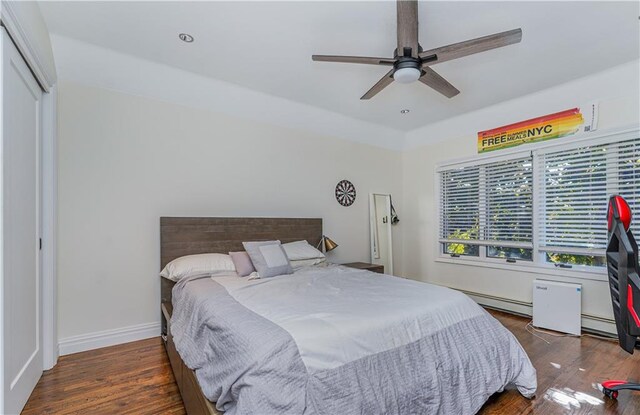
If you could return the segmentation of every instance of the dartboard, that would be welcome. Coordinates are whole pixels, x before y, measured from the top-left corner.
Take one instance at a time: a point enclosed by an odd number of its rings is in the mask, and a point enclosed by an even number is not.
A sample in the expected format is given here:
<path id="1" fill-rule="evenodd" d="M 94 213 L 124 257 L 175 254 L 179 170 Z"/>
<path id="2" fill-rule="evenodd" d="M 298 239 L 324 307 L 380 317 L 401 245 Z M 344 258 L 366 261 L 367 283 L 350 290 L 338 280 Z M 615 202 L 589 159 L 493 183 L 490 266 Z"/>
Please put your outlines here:
<path id="1" fill-rule="evenodd" d="M 335 192 L 335 196 L 338 202 L 345 207 L 350 206 L 354 203 L 356 196 L 356 191 L 354 185 L 350 181 L 346 180 L 342 180 L 336 185 Z"/>

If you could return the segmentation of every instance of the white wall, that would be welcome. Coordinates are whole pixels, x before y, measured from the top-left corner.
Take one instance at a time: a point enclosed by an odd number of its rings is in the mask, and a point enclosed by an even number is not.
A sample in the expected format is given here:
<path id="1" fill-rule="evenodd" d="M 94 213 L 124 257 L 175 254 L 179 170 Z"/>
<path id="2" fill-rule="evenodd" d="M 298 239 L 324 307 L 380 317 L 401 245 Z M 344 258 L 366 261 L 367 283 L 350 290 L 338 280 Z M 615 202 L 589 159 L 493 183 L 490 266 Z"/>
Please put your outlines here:
<path id="1" fill-rule="evenodd" d="M 447 120 L 409 133 L 406 140 L 407 149 L 403 155 L 403 242 L 403 274 L 408 277 L 473 292 L 529 303 L 532 298 L 531 281 L 537 277 L 550 278 L 530 273 L 437 262 L 438 220 L 437 216 L 435 172 L 436 164 L 443 161 L 476 155 L 477 132 L 487 129 L 578 106 L 592 100 L 600 100 L 600 130 L 621 128 L 640 125 L 639 62 L 635 61 L 603 72 L 527 96 Z M 607 283 L 576 278 L 563 278 L 556 277 L 552 279 L 583 283 L 583 314 L 609 319 L 613 319 Z M 611 325 L 602 325 L 587 318 L 583 323 L 591 327 L 606 330 L 614 329 Z M 514 307 L 518 311 L 526 311 L 526 307 Z"/>
<path id="2" fill-rule="evenodd" d="M 135 95 L 144 96 L 197 108 L 211 110 L 219 113 L 291 128 L 302 129 L 323 136 L 328 135 L 348 140 L 397 150 L 401 149 L 404 135 L 401 131 L 349 117 L 338 113 L 249 89 L 238 85 L 199 75 L 173 67 L 143 59 L 59 35 L 51 35 L 60 79 L 126 92 Z"/>
<path id="3" fill-rule="evenodd" d="M 70 339 L 77 343 L 92 333 L 156 323 L 159 319 L 159 216 L 238 216 L 323 217 L 325 234 L 341 245 L 328 256 L 334 262 L 369 261 L 369 225 L 368 192 L 390 192 L 400 200 L 401 154 L 390 150 L 216 113 L 69 82 L 61 82 L 59 92 L 59 335 L 62 345 Z M 356 202 L 349 208 L 341 207 L 334 198 L 334 186 L 342 178 L 350 179 L 358 190 Z M 61 352 L 80 349 L 72 345 Z M 402 258 L 398 239 L 397 259 Z"/>

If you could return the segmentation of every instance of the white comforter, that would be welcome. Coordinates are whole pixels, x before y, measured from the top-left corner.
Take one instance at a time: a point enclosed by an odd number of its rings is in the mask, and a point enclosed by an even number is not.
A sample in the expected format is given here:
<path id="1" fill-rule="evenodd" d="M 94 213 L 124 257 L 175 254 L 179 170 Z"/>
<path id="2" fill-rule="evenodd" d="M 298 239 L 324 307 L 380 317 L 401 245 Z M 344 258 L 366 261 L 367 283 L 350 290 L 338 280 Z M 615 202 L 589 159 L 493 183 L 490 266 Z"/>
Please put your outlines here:
<path id="1" fill-rule="evenodd" d="M 308 267 L 289 275 L 265 279 L 251 280 L 236 277 L 214 277 L 240 304 L 288 331 L 297 344 L 302 360 L 310 373 L 321 370 L 334 368 L 366 356 L 408 344 L 464 320 L 479 316 L 485 312 L 466 295 L 446 288 L 405 279 L 335 265 L 326 267 Z M 363 283 L 362 275 L 366 275 L 371 284 Z"/>

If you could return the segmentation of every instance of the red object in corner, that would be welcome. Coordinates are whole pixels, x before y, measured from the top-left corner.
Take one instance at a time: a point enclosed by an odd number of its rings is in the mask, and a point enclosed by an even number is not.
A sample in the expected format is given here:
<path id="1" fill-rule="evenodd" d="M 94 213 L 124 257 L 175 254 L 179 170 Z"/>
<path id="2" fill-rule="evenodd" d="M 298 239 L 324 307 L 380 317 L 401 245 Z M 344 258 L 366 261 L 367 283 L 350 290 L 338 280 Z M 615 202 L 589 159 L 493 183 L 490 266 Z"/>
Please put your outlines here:
<path id="1" fill-rule="evenodd" d="M 640 318 L 635 310 L 633 306 L 633 292 L 632 287 L 629 283 L 628 285 L 627 294 L 627 307 L 635 323 L 639 328 L 640 326 Z"/>
<path id="2" fill-rule="evenodd" d="M 602 382 L 601 385 L 606 388 L 609 388 L 625 384 L 627 383 L 627 381 L 619 380 L 610 380 L 608 381 Z"/>
<path id="3" fill-rule="evenodd" d="M 615 196 L 612 204 L 616 203 L 615 204 L 616 210 L 618 213 L 620 220 L 623 224 L 625 231 L 628 231 L 629 229 L 632 217 L 631 209 L 625 200 L 620 196 Z M 613 210 L 613 206 L 609 206 L 608 217 L 608 230 L 611 231 L 613 220 L 613 216 L 614 212 Z"/>

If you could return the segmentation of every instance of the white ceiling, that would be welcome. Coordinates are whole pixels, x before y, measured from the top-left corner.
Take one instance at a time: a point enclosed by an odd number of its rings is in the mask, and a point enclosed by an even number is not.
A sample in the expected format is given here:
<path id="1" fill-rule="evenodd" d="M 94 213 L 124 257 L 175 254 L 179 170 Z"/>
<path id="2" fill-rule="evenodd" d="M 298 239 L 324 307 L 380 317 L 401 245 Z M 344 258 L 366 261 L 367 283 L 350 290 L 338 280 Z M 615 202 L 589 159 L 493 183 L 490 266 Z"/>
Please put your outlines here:
<path id="1" fill-rule="evenodd" d="M 450 100 L 419 83 L 405 85 L 394 83 L 368 102 L 359 99 L 389 68 L 373 66 L 311 62 L 311 54 L 336 54 L 391 57 L 396 41 L 395 2 L 42 2 L 40 6 L 51 32 L 295 101 L 307 104 L 399 130 L 407 131 L 450 117 L 557 85 L 640 57 L 639 2 L 420 2 L 420 44 L 427 49 L 519 27 L 523 29 L 522 43 L 432 66 L 462 92 Z M 196 41 L 187 45 L 177 38 L 180 32 L 192 33 Z M 399 113 L 403 107 L 412 110 L 407 116 Z"/>

